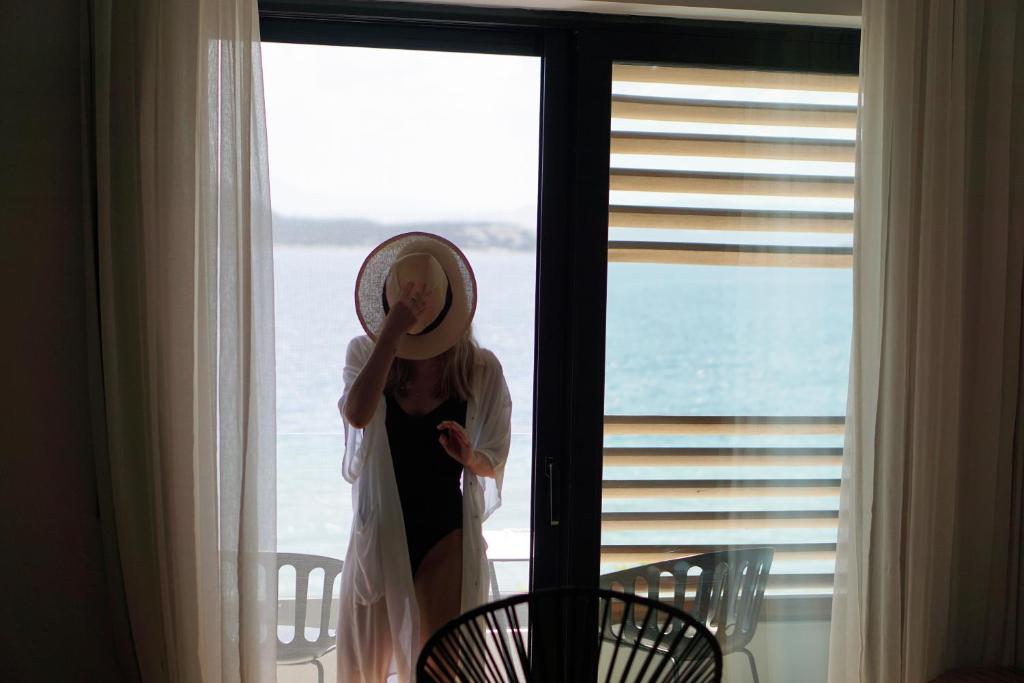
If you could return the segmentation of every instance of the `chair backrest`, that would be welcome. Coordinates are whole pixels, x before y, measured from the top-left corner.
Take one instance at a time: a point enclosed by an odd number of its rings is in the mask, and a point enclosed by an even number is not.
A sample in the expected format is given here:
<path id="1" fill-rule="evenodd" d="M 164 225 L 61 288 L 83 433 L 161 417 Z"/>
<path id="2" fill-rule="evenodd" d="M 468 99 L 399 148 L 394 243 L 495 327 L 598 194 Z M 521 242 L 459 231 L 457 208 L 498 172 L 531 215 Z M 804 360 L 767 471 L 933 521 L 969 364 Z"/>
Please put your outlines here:
<path id="1" fill-rule="evenodd" d="M 637 596 L 595 588 L 561 588 L 516 595 L 472 610 L 447 623 L 428 640 L 417 663 L 417 680 L 421 683 L 529 682 L 536 683 L 614 681 L 656 683 L 720 683 L 722 652 L 712 633 L 692 617 L 664 603 Z"/>
<path id="2" fill-rule="evenodd" d="M 678 609 L 690 614 L 714 633 L 725 654 L 745 647 L 754 636 L 774 555 L 773 548 L 765 547 L 713 552 L 639 566 L 600 576 L 600 585 L 604 588 L 645 595 L 652 599 L 665 599 Z"/>
<path id="3" fill-rule="evenodd" d="M 295 586 L 294 635 L 287 643 L 278 635 L 277 659 L 281 662 L 292 662 L 307 661 L 330 650 L 335 645 L 335 638 L 329 631 L 329 623 L 332 611 L 333 589 L 336 577 L 342 572 L 343 562 L 338 559 L 322 556 L 294 553 L 276 553 L 276 560 L 278 575 L 285 566 L 293 566 L 295 573 Z M 321 594 L 318 637 L 314 640 L 307 639 L 305 627 L 309 605 L 309 593 L 310 575 L 316 569 L 323 569 L 323 579 L 317 579 L 314 592 Z"/>

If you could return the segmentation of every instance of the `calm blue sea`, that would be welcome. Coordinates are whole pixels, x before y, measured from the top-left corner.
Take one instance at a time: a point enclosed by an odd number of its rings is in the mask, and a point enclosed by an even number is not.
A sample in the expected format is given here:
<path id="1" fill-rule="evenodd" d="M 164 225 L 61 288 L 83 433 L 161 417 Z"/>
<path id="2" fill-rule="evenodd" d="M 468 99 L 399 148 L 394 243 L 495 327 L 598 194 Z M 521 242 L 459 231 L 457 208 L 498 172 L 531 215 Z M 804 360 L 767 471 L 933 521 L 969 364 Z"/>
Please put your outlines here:
<path id="1" fill-rule="evenodd" d="M 612 414 L 729 415 L 837 415 L 845 413 L 851 314 L 851 283 L 849 270 L 748 268 L 614 264 L 609 272 L 605 413 Z M 278 449 L 278 549 L 343 557 L 352 513 L 349 486 L 341 479 L 342 427 L 337 410 L 346 343 L 361 331 L 352 308 L 353 279 L 367 249 L 347 246 L 275 246 Z M 528 548 L 535 257 L 531 252 L 477 251 L 468 253 L 478 276 L 480 301 L 474 329 L 480 343 L 494 351 L 503 364 L 513 397 L 513 446 L 506 474 L 503 506 L 486 524 L 491 557 L 525 557 Z M 767 440 L 610 437 L 606 445 L 842 445 L 836 437 Z M 698 538 L 683 540 L 657 533 L 606 532 L 605 543 L 701 542 Z M 699 473 L 606 468 L 606 477 L 681 478 Z M 837 505 L 834 498 L 767 502 L 786 509 Z M 786 472 L 793 477 L 837 476 L 833 468 L 802 468 Z M 606 501 L 605 510 L 642 509 L 649 501 Z M 767 503 L 727 499 L 701 503 L 709 509 Z M 737 476 L 727 468 L 706 468 L 698 474 L 705 478 Z M 662 508 L 687 509 L 686 501 L 658 501 Z M 802 530 L 800 538 L 819 538 L 823 530 Z M 728 540 L 747 543 L 750 539 L 740 534 Z"/>

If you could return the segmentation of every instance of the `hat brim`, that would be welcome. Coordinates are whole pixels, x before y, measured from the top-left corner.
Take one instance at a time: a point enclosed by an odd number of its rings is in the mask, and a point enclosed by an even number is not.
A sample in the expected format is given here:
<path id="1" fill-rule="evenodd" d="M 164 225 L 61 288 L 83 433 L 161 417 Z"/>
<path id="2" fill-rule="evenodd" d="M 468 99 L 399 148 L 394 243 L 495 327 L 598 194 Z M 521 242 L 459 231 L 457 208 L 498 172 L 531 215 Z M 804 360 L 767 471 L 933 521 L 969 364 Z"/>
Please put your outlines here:
<path id="1" fill-rule="evenodd" d="M 421 335 L 403 335 L 398 344 L 397 356 L 412 360 L 421 360 L 438 356 L 454 346 L 465 333 L 474 318 L 477 302 L 476 279 L 469 261 L 457 246 L 440 236 L 424 232 L 411 232 L 392 237 L 375 248 L 365 259 L 357 276 L 354 295 L 356 312 L 363 329 L 375 341 L 378 337 L 386 316 L 383 309 L 382 294 L 391 266 L 399 256 L 416 251 L 430 254 L 439 262 L 447 277 L 452 291 L 452 303 L 442 322 L 429 332 Z"/>

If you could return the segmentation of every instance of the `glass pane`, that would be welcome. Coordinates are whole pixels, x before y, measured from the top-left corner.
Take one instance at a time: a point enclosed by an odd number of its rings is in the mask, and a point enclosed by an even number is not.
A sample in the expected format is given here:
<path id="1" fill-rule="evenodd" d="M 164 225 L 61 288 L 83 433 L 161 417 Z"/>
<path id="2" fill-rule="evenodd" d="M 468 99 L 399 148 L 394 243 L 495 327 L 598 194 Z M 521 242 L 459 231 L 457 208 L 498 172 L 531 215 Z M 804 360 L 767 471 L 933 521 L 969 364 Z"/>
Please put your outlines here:
<path id="1" fill-rule="evenodd" d="M 762 680 L 821 680 L 825 678 L 852 312 L 852 220 L 857 81 L 847 76 L 772 73 L 645 64 L 616 64 L 613 70 L 606 351 L 605 432 L 601 573 L 603 585 L 669 602 L 707 623 L 724 648 L 727 680 L 748 680 L 755 665 Z M 728 656 L 746 647 L 754 657 Z"/>
<path id="2" fill-rule="evenodd" d="M 265 43 L 263 47 L 272 193 L 274 213 L 278 423 L 278 550 L 344 559 L 352 518 L 351 487 L 342 479 L 343 425 L 337 409 L 347 342 L 363 332 L 353 310 L 352 295 L 357 270 L 370 250 L 385 238 L 415 229 L 440 234 L 463 248 L 476 271 L 479 299 L 473 331 L 481 346 L 491 349 L 501 361 L 513 398 L 513 439 L 504 479 L 503 504 L 484 524 L 489 558 L 495 561 L 491 586 L 502 595 L 526 590 L 529 573 L 536 219 L 540 62 L 532 57 Z M 279 587 L 284 617 L 295 597 L 294 572 Z M 301 676 L 300 667 L 282 667 L 280 677 Z M 333 652 L 323 660 L 330 670 Z"/>

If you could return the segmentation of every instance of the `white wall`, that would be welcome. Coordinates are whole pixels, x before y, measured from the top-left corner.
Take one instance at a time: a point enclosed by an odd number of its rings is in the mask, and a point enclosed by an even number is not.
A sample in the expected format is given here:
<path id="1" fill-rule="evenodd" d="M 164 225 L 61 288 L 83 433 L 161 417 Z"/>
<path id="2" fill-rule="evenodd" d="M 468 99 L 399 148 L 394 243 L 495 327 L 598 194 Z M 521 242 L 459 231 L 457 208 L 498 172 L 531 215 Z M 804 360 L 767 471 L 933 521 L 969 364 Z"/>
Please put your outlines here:
<path id="1" fill-rule="evenodd" d="M 829 621 L 777 621 L 761 623 L 749 648 L 756 660 L 761 683 L 822 683 L 826 680 L 829 634 Z M 724 658 L 725 672 L 724 683 L 749 683 L 752 679 L 747 658 L 741 653 L 733 653 Z"/>

